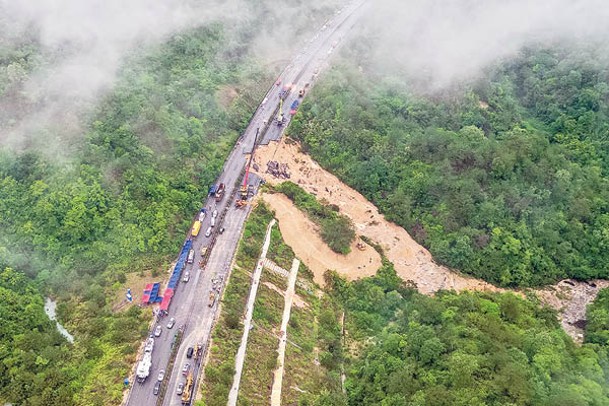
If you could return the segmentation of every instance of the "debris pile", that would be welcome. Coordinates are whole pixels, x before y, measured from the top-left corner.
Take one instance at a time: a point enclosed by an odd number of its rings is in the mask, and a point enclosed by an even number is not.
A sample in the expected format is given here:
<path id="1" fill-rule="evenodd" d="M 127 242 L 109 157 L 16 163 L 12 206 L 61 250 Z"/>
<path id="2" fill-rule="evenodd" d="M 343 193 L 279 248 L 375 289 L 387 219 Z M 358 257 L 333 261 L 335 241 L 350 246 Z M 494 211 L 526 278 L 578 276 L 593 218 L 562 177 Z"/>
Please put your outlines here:
<path id="1" fill-rule="evenodd" d="M 278 178 L 289 179 L 291 175 L 290 176 L 289 168 L 287 163 L 282 163 L 275 161 L 267 161 L 267 168 L 266 172 L 272 175 L 273 177 Z"/>

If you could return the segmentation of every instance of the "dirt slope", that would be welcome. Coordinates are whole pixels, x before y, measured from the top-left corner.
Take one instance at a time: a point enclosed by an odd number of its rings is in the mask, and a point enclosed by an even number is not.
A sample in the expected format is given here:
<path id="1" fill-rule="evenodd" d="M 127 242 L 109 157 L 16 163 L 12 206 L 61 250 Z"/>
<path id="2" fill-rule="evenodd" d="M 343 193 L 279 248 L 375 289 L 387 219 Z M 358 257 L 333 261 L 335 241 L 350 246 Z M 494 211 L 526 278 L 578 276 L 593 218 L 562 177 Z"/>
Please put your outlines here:
<path id="1" fill-rule="evenodd" d="M 427 250 L 414 241 L 404 229 L 388 221 L 378 212 L 377 208 L 358 192 L 344 184 L 336 177 L 323 169 L 307 155 L 300 152 L 298 144 L 285 142 L 285 138 L 280 142 L 261 147 L 257 150 L 255 161 L 260 169 L 259 174 L 273 185 L 285 181 L 265 172 L 268 160 L 287 164 L 291 180 L 319 198 L 323 198 L 339 206 L 341 213 L 351 218 L 360 233 L 383 247 L 388 258 L 394 265 L 399 276 L 416 283 L 419 291 L 429 295 L 440 289 L 506 291 L 483 281 L 465 276 L 435 263 Z M 350 279 L 355 279 L 373 274 L 380 264 L 380 259 L 370 255 L 371 248 L 352 257 L 346 257 L 335 254 L 318 237 L 315 226 L 284 195 L 267 195 L 263 198 L 276 210 L 282 233 L 286 241 L 309 268 L 315 272 L 317 283 L 323 282 L 322 276 L 326 269 L 335 269 Z M 543 303 L 557 310 L 564 329 L 577 343 L 582 341 L 586 307 L 596 296 L 600 288 L 609 287 L 609 281 L 599 280 L 584 282 L 565 280 L 547 288 L 533 290 Z M 514 292 L 523 295 L 520 291 Z"/>
<path id="2" fill-rule="evenodd" d="M 577 342 L 581 342 L 583 338 L 583 329 L 585 325 L 586 313 L 586 308 L 596 297 L 600 289 L 609 287 L 609 281 L 603 280 L 595 280 L 587 282 L 580 282 L 573 280 L 563 280 L 552 286 L 535 291 L 536 295 L 540 298 L 543 303 L 559 311 L 560 319 L 562 325 L 566 332 Z"/>
<path id="3" fill-rule="evenodd" d="M 323 286 L 323 273 L 329 269 L 334 270 L 351 280 L 374 275 L 381 264 L 381 257 L 373 248 L 368 246 L 366 250 L 362 251 L 356 248 L 354 242 L 351 248 L 351 253 L 347 255 L 341 255 L 334 252 L 325 244 L 319 235 L 316 225 L 307 218 L 305 214 L 295 207 L 289 199 L 283 194 L 264 194 L 263 199 L 276 213 L 276 217 L 279 222 L 279 227 L 284 240 L 294 251 L 297 257 L 301 259 L 314 273 L 314 281 Z"/>
<path id="4" fill-rule="evenodd" d="M 445 267 L 435 264 L 429 252 L 412 239 L 404 229 L 388 221 L 378 212 L 377 208 L 358 192 L 344 184 L 336 177 L 324 170 L 308 156 L 299 152 L 298 144 L 287 144 L 284 140 L 258 148 L 255 160 L 259 168 L 259 175 L 272 185 L 284 181 L 263 173 L 267 167 L 266 163 L 271 160 L 287 163 L 291 174 L 290 180 L 298 184 L 307 191 L 338 205 L 341 213 L 352 219 L 359 234 L 364 235 L 382 246 L 388 259 L 394 264 L 397 272 L 403 279 L 414 281 L 421 292 L 429 294 L 441 289 L 454 289 L 458 291 L 468 289 L 497 291 L 497 288 L 485 282 L 457 274 Z M 279 217 L 281 230 L 287 243 L 293 247 L 297 255 L 312 269 L 323 267 L 336 270 L 354 279 L 371 274 L 377 269 L 369 266 L 365 268 L 358 268 L 363 263 L 359 262 L 355 268 L 346 266 L 346 262 L 352 262 L 351 258 L 340 259 L 338 254 L 322 254 L 321 248 L 316 245 L 299 249 L 293 245 L 291 239 L 286 233 L 293 233 L 296 241 L 302 240 L 302 234 L 309 228 L 298 219 L 297 226 L 304 228 L 300 231 L 293 226 L 288 230 L 281 226 L 282 221 Z M 289 219 L 298 217 L 289 207 L 291 203 L 284 198 L 276 197 L 279 201 L 275 203 L 275 198 L 264 197 L 278 213 L 282 210 L 290 210 Z M 310 249 L 314 250 L 306 257 L 301 256 L 301 252 Z M 308 244 L 303 241 L 296 244 Z"/>

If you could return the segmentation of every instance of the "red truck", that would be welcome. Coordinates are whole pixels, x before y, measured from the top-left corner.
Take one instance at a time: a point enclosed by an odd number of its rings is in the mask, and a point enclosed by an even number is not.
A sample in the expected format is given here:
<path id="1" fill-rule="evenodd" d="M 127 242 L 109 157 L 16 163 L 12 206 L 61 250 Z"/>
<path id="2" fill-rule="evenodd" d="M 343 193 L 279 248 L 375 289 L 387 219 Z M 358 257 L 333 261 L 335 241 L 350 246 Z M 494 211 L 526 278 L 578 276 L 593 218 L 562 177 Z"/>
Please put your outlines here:
<path id="1" fill-rule="evenodd" d="M 222 200 L 225 190 L 225 185 L 224 183 L 220 183 L 215 193 L 215 200 L 218 202 Z"/>

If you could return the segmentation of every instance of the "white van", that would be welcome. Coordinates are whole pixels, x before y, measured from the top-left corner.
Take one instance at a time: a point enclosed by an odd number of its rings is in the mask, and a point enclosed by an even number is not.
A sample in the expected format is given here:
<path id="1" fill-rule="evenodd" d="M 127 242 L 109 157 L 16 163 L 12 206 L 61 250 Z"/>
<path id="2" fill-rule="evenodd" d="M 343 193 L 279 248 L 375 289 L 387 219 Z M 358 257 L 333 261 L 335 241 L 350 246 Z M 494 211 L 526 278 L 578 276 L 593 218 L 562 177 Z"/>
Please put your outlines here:
<path id="1" fill-rule="evenodd" d="M 212 217 L 211 220 L 210 225 L 211 223 L 211 227 L 214 227 L 215 225 L 215 219 L 216 221 L 215 217 Z"/>
<path id="2" fill-rule="evenodd" d="M 195 250 L 193 249 L 192 248 L 189 252 L 187 259 L 187 263 L 190 264 L 192 264 L 194 261 L 195 254 Z"/>
<path id="3" fill-rule="evenodd" d="M 212 227 L 210 227 L 206 230 L 205 237 L 210 237 L 212 231 Z"/>

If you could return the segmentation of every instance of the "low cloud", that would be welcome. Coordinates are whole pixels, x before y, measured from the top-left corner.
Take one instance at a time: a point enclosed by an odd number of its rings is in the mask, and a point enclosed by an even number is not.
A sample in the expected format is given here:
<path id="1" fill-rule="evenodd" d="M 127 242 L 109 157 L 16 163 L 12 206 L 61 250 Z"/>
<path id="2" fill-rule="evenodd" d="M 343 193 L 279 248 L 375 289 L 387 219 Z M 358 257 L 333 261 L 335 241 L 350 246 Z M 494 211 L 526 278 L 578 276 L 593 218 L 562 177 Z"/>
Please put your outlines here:
<path id="1" fill-rule="evenodd" d="M 298 18 L 314 10 L 322 10 L 339 2 L 335 0 L 297 1 L 277 4 L 273 1 L 229 0 L 55 0 L 0 0 L 0 52 L 16 44 L 33 42 L 42 48 L 44 63 L 31 74 L 22 71 L 20 65 L 0 66 L 0 76 L 5 75 L 5 80 L 20 81 L 13 92 L 4 95 L 0 101 L 0 143 L 18 149 L 28 148 L 32 144 L 40 144 L 40 139 L 49 144 L 62 145 L 66 140 L 66 134 L 80 132 L 81 114 L 91 109 L 99 98 L 109 90 L 116 81 L 117 73 L 126 57 L 138 49 L 164 41 L 172 34 L 213 21 L 225 21 L 234 26 L 251 20 L 256 13 L 265 12 L 265 21 L 259 21 L 261 41 L 255 41 L 262 58 L 287 57 L 295 44 L 290 42 L 299 26 Z"/>
<path id="2" fill-rule="evenodd" d="M 361 23 L 362 35 L 375 39 L 373 50 L 369 60 L 377 69 L 398 68 L 410 77 L 427 79 L 429 88 L 434 89 L 442 88 L 458 81 L 470 79 L 478 74 L 486 67 L 500 60 L 514 55 L 525 46 L 530 45 L 587 42 L 591 41 L 600 44 L 609 41 L 609 4 L 604 0 L 378 0 L 371 5 L 370 17 Z"/>

